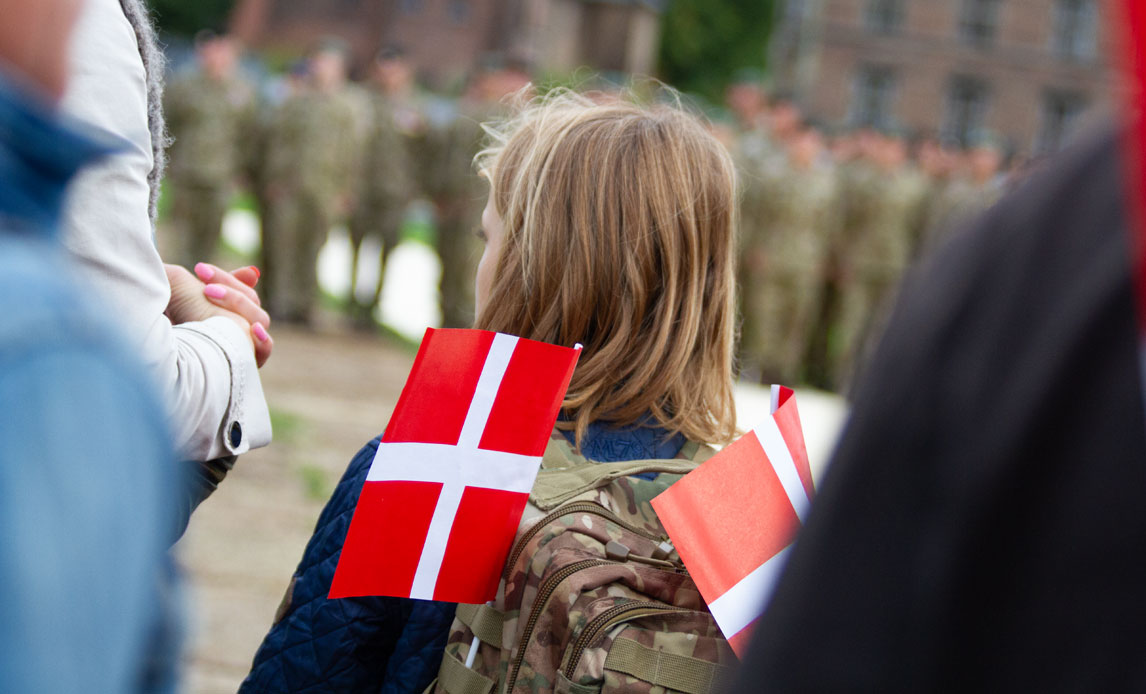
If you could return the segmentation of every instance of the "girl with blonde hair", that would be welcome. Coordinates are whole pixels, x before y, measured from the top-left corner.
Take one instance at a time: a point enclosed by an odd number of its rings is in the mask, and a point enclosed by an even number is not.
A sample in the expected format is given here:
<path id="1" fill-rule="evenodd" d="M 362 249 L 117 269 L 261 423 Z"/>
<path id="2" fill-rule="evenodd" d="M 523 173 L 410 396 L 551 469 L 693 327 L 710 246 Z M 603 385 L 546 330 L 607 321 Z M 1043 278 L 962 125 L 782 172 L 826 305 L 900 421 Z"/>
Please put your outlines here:
<path id="1" fill-rule="evenodd" d="M 732 378 L 734 327 L 735 173 L 729 155 L 701 121 L 674 103 L 643 105 L 617 98 L 597 99 L 562 91 L 534 100 L 505 122 L 488 126 L 489 144 L 476 161 L 491 190 L 479 233 L 487 243 L 477 271 L 477 327 L 565 346 L 585 346 L 565 401 L 558 430 L 585 459 L 601 462 L 675 458 L 688 442 L 725 444 L 735 432 Z M 260 649 L 242 692 L 423 691 L 436 675 L 455 605 L 393 598 L 326 599 L 357 498 L 378 445 L 377 437 L 357 455 L 322 515 L 275 623 Z"/>

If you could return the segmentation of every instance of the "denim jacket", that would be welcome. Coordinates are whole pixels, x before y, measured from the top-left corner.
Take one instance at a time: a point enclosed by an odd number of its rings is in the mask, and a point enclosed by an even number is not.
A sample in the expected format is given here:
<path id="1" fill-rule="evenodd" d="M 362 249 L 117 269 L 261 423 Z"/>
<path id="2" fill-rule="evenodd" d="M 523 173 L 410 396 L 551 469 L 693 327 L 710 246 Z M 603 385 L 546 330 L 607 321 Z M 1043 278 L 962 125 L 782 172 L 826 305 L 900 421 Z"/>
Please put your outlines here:
<path id="1" fill-rule="evenodd" d="M 176 623 L 169 606 L 172 571 L 165 552 L 178 524 L 171 513 L 178 488 L 170 441 L 155 395 L 140 374 L 142 367 L 121 350 L 100 323 L 92 319 L 58 245 L 57 230 L 67 184 L 82 167 L 112 150 L 60 121 L 46 105 L 8 79 L 0 69 L 0 400 L 0 684 L 6 692 L 166 692 L 174 690 Z"/>

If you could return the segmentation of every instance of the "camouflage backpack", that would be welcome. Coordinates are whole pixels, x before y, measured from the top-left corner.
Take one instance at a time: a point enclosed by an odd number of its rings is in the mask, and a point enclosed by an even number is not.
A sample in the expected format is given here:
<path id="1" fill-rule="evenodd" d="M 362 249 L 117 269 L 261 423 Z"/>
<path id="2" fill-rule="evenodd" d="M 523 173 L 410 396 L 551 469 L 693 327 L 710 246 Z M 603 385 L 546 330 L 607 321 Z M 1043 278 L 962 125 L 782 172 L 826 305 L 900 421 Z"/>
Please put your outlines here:
<path id="1" fill-rule="evenodd" d="M 496 601 L 488 605 L 459 605 L 438 677 L 431 690 L 443 694 L 520 694 L 546 692 L 565 694 L 624 691 L 708 694 L 735 658 L 651 507 L 649 501 L 713 454 L 712 449 L 688 442 L 676 459 L 597 464 L 578 455 L 556 431 L 548 446 L 519 533 L 511 548 Z M 659 472 L 654 481 L 631 476 L 647 472 Z"/>

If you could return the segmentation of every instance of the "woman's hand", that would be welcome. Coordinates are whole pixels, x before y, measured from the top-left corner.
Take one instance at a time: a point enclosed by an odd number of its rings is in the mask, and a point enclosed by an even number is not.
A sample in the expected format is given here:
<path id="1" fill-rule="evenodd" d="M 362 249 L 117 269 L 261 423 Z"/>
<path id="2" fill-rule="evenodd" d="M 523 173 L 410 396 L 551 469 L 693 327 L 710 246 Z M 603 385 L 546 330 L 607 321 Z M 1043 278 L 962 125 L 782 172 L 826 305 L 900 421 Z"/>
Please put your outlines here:
<path id="1" fill-rule="evenodd" d="M 258 366 L 262 367 L 269 358 L 273 349 L 273 340 L 267 331 L 270 320 L 253 288 L 258 280 L 258 271 L 253 266 L 230 273 L 211 265 L 201 263 L 196 266 L 197 278 L 184 268 L 172 265 L 165 266 L 172 292 L 166 314 L 173 324 L 198 321 L 217 316 L 226 317 L 234 321 L 250 336 Z"/>
<path id="2" fill-rule="evenodd" d="M 203 293 L 213 304 L 243 316 L 251 325 L 260 324 L 265 329 L 270 327 L 270 317 L 261 306 L 261 301 L 254 289 L 259 277 L 257 268 L 251 267 L 242 268 L 231 273 L 206 263 L 198 263 L 195 267 L 195 273 L 206 285 Z"/>

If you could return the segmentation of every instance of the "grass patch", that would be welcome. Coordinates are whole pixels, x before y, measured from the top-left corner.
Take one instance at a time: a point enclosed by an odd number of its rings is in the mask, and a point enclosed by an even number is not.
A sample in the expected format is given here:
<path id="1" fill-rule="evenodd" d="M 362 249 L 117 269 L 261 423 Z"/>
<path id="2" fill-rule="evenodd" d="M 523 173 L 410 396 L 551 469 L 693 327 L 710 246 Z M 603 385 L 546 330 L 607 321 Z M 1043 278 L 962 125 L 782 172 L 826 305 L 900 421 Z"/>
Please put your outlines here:
<path id="1" fill-rule="evenodd" d="M 295 414 L 276 409 L 272 407 L 269 411 L 272 428 L 276 441 L 287 442 L 297 441 L 305 433 L 306 423 L 303 418 Z"/>
<path id="2" fill-rule="evenodd" d="M 308 499 L 318 501 L 325 501 L 330 497 L 333 491 L 333 485 L 327 472 L 319 466 L 312 464 L 304 464 L 298 470 L 305 494 Z"/>
<path id="3" fill-rule="evenodd" d="M 427 221 L 409 219 L 402 225 L 400 237 L 403 240 L 414 240 L 422 242 L 431 248 L 435 248 L 436 234 L 436 230 L 433 224 Z"/>

